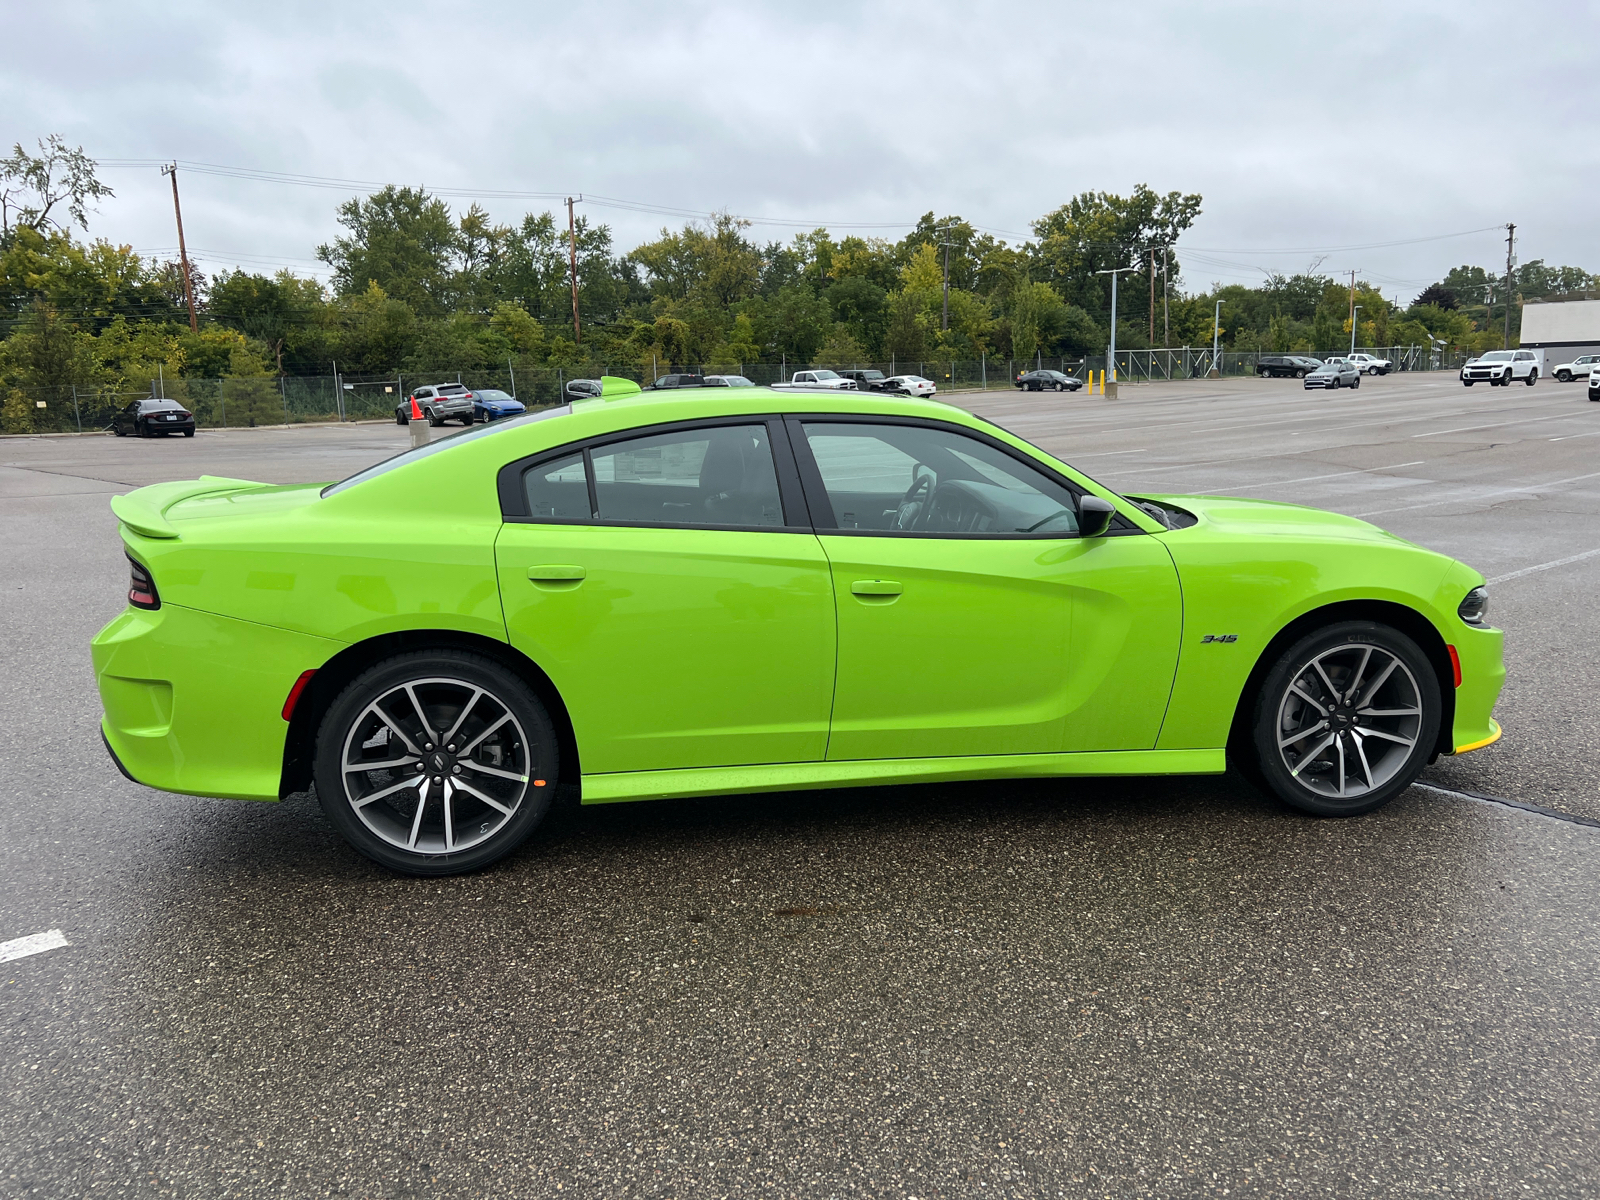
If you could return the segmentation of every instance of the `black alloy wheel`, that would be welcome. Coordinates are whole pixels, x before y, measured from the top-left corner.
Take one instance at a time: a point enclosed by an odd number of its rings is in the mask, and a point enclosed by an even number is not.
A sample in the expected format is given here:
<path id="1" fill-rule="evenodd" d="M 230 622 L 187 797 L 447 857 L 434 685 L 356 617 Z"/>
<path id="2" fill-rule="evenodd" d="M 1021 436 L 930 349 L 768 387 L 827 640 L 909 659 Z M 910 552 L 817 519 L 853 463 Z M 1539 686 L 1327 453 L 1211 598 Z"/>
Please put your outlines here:
<path id="1" fill-rule="evenodd" d="M 1290 806 L 1316 816 L 1351 816 L 1375 810 L 1411 786 L 1433 753 L 1442 717 L 1441 684 L 1426 656 L 1410 638 L 1390 627 L 1367 621 L 1347 621 L 1305 636 L 1278 659 L 1254 699 L 1251 728 L 1254 755 L 1247 767 L 1249 775 Z"/>
<path id="2" fill-rule="evenodd" d="M 1530 387 L 1535 386 L 1538 378 L 1538 374 L 1537 370 L 1532 370 L 1525 379 L 1525 384 Z"/>
<path id="3" fill-rule="evenodd" d="M 318 799 L 327 817 L 356 850 L 392 870 L 418 876 L 443 876 L 479 870 L 515 850 L 546 817 L 560 775 L 555 729 L 546 710 L 523 679 L 493 659 L 461 650 L 440 649 L 400 655 L 375 665 L 347 686 L 330 707 L 318 731 L 314 769 Z"/>

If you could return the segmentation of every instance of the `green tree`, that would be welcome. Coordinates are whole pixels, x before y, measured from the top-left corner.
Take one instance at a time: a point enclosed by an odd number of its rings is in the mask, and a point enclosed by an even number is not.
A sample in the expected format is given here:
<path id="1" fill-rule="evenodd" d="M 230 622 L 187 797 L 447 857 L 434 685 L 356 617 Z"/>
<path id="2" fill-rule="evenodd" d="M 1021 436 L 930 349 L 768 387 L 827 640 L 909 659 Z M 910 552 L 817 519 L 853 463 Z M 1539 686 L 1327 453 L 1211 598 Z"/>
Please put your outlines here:
<path id="1" fill-rule="evenodd" d="M 1148 285 L 1148 248 L 1174 245 L 1200 214 L 1201 196 L 1173 191 L 1161 196 L 1142 183 L 1127 197 L 1104 192 L 1085 192 L 1031 224 L 1036 237 L 1032 278 L 1049 282 L 1063 298 L 1097 315 L 1110 312 L 1110 283 L 1097 271 L 1128 267 L 1138 268 L 1138 273 L 1123 278 L 1122 283 L 1137 294 Z M 1168 272 L 1175 277 L 1179 269 L 1174 255 Z M 1155 256 L 1159 271 L 1162 256 Z"/>
<path id="2" fill-rule="evenodd" d="M 30 155 L 16 142 L 11 156 L 0 160 L 0 238 L 9 239 L 14 229 L 26 228 L 41 233 L 53 230 L 65 233 L 75 224 L 87 231 L 87 211 L 89 202 L 114 196 L 113 190 L 96 179 L 96 163 L 85 155 L 81 146 L 69 149 L 59 135 L 52 134 L 38 142 L 40 155 Z"/>
<path id="3" fill-rule="evenodd" d="M 365 199 L 353 198 L 338 207 L 337 221 L 348 233 L 316 248 L 317 257 L 333 268 L 335 288 L 341 296 L 362 295 L 375 283 L 386 295 L 409 306 L 415 313 L 433 316 L 447 312 L 452 298 L 453 267 L 462 239 L 446 205 L 421 189 L 390 185 Z"/>

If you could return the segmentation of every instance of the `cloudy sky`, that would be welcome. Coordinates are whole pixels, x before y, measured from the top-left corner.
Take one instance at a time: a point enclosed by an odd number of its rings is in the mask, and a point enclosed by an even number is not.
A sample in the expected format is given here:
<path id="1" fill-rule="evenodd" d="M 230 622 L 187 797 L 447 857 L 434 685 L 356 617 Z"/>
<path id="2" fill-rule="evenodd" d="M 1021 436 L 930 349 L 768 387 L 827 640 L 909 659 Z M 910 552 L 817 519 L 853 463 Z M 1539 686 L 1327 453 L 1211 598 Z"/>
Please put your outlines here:
<path id="1" fill-rule="evenodd" d="M 1600 109 L 1593 80 L 1600 11 L 1594 3 L 1489 4 L 1478 0 L 1388 0 L 1384 3 L 1207 2 L 873 4 L 728 2 L 408 5 L 400 3 L 90 4 L 56 1 L 0 11 L 0 138 L 7 144 L 58 132 L 99 160 L 116 194 L 92 220 L 92 233 L 165 255 L 175 248 L 169 187 L 149 159 L 357 182 L 325 187 L 188 171 L 181 174 L 188 243 L 208 272 L 230 265 L 318 272 L 313 249 L 335 233 L 334 207 L 364 182 L 426 184 L 463 209 L 473 196 L 502 221 L 560 203 L 526 194 L 580 192 L 632 205 L 585 204 L 626 249 L 689 214 L 723 208 L 754 219 L 763 240 L 817 224 L 894 237 L 930 209 L 1020 241 L 1032 220 L 1083 190 L 1127 191 L 1137 184 L 1203 194 L 1204 214 L 1182 244 L 1188 285 L 1261 280 L 1263 270 L 1358 270 L 1402 301 L 1459 262 L 1504 263 L 1504 223 L 1517 222 L 1519 256 L 1600 269 Z"/>

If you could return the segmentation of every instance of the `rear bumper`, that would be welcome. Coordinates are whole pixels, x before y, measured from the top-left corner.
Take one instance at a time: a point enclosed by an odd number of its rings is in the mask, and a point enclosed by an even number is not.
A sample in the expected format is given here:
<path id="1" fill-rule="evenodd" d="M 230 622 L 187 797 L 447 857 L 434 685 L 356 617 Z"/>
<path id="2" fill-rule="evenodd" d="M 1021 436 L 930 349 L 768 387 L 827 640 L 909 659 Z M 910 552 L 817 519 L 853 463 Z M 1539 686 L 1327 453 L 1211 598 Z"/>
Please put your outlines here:
<path id="1" fill-rule="evenodd" d="M 90 647 L 103 707 L 101 735 L 118 768 L 133 781 L 172 792 L 242 799 L 277 800 L 288 724 L 280 716 L 284 700 L 302 671 L 320 666 L 341 647 L 341 643 L 167 604 L 153 611 L 128 608 L 97 634 Z"/>

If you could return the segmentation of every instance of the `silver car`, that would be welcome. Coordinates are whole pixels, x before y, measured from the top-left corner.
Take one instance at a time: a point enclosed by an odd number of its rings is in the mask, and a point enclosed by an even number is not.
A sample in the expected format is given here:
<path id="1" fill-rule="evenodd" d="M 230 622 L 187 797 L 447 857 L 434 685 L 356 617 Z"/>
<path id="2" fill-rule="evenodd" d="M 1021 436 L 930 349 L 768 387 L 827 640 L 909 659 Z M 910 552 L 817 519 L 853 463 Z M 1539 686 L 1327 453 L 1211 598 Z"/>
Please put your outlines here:
<path id="1" fill-rule="evenodd" d="M 1331 390 L 1342 387 L 1359 388 L 1361 380 L 1361 370 L 1355 363 L 1347 359 L 1335 357 L 1328 360 L 1304 377 L 1304 388 L 1309 389 L 1318 388 Z"/>
<path id="2" fill-rule="evenodd" d="M 457 420 L 466 425 L 472 425 L 475 420 L 474 395 L 467 387 L 459 383 L 448 383 L 417 388 L 396 407 L 396 423 L 403 425 L 409 421 L 413 399 L 421 414 L 434 427 L 440 426 L 447 420 Z"/>

